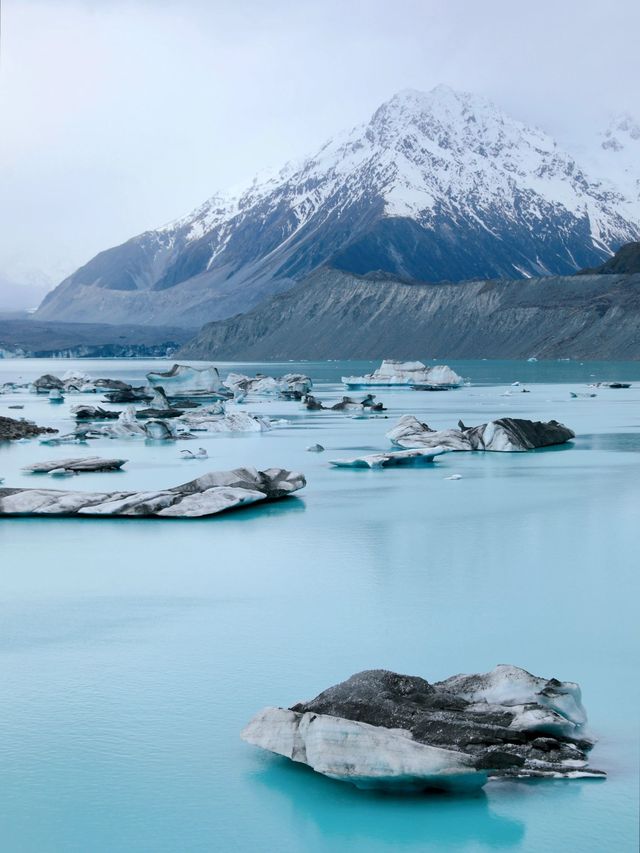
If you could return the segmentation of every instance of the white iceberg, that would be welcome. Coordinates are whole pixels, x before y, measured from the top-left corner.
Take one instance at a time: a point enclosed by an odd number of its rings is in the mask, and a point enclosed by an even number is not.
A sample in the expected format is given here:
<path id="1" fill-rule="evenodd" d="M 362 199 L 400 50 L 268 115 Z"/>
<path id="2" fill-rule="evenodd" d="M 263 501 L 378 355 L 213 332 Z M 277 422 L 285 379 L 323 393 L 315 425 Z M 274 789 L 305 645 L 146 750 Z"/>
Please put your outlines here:
<path id="1" fill-rule="evenodd" d="M 463 383 L 463 379 L 446 365 L 439 365 L 428 367 L 420 361 L 405 362 L 394 360 L 383 360 L 382 365 L 372 373 L 361 376 L 350 376 L 342 377 L 343 384 L 350 388 L 377 387 L 413 387 L 438 390 L 460 387 Z"/>
<path id="2" fill-rule="evenodd" d="M 443 447 L 435 447 L 431 449 L 415 449 L 396 451 L 379 452 L 349 459 L 342 459 L 330 460 L 329 465 L 340 468 L 382 468 L 402 465 L 423 464 L 431 464 L 436 457 L 445 453 L 447 449 Z"/>
<path id="3" fill-rule="evenodd" d="M 152 371 L 146 374 L 150 386 L 161 386 L 168 396 L 203 395 L 217 393 L 224 390 L 217 368 L 213 366 L 202 368 L 196 368 L 186 365 L 174 364 L 169 371 L 163 372 Z"/>
<path id="4" fill-rule="evenodd" d="M 272 428 L 273 422 L 267 417 L 254 415 L 243 411 L 225 411 L 224 407 L 212 406 L 186 413 L 178 419 L 179 425 L 183 425 L 189 430 L 199 431 L 211 433 L 230 433 L 263 432 Z"/>
<path id="5" fill-rule="evenodd" d="M 487 771 L 475 769 L 472 757 L 461 752 L 431 746 L 415 741 L 410 732 L 397 728 L 387 728 L 325 714 L 301 713 L 286 709 L 270 707 L 259 712 L 242 731 L 241 736 L 246 742 L 307 765 L 322 774 L 334 779 L 348 782 L 362 789 L 396 790 L 406 792 L 434 789 L 456 791 L 480 788 L 487 780 Z"/>

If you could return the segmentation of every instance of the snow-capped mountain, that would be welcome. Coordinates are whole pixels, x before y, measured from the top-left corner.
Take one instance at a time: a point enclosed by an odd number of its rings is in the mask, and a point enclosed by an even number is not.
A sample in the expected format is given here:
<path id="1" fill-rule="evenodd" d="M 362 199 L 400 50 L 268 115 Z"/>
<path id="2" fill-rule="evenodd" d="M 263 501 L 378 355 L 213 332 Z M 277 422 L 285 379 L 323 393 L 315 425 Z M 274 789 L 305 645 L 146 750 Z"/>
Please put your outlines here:
<path id="1" fill-rule="evenodd" d="M 604 132 L 599 135 L 597 149 L 593 154 L 594 171 L 606 175 L 618 186 L 634 199 L 640 203 L 640 124 L 627 114 L 622 114 L 613 118 Z"/>
<path id="2" fill-rule="evenodd" d="M 397 276 L 428 281 L 524 277 L 574 271 L 597 265 L 623 243 L 640 238 L 640 202 L 633 186 L 622 187 L 587 172 L 547 134 L 511 118 L 485 99 L 441 86 L 428 93 L 409 90 L 398 93 L 376 111 L 369 122 L 323 145 L 314 156 L 257 180 L 241 191 L 214 196 L 190 215 L 101 253 L 63 282 L 42 303 L 37 318 L 79 321 L 170 323 L 197 325 L 245 311 L 325 264 L 359 274 L 382 269 Z M 620 127 L 602 142 L 625 146 L 636 131 Z M 625 173 L 617 167 L 612 171 L 625 182 Z M 603 147 L 604 162 L 612 152 Z"/>

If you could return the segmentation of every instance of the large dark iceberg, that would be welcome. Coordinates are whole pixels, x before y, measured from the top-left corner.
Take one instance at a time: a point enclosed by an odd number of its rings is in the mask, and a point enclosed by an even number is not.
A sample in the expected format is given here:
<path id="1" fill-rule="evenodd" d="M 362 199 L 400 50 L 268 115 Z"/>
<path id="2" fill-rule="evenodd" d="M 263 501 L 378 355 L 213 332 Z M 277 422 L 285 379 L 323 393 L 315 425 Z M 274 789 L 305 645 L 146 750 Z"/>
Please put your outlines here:
<path id="1" fill-rule="evenodd" d="M 286 708 L 267 708 L 257 714 L 241 734 L 245 741 L 303 763 L 325 775 L 360 787 L 410 791 L 430 789 L 465 790 L 481 787 L 489 778 L 502 776 L 520 778 L 543 777 L 560 778 L 603 777 L 605 773 L 587 767 L 587 756 L 595 741 L 585 733 L 586 717 L 578 684 L 537 677 L 518 667 L 502 664 L 487 674 L 455 676 L 432 684 L 419 677 L 401 675 L 384 670 L 370 670 L 359 673 L 308 701 Z"/>
<path id="2" fill-rule="evenodd" d="M 457 429 L 435 430 L 411 415 L 403 415 L 392 429 L 385 434 L 392 444 L 405 449 L 434 448 L 438 447 L 456 451 L 488 451 L 519 452 L 562 444 L 574 438 L 575 434 L 571 429 L 554 420 L 543 422 L 507 417 L 498 419 L 473 427 L 467 427 L 460 421 Z"/>

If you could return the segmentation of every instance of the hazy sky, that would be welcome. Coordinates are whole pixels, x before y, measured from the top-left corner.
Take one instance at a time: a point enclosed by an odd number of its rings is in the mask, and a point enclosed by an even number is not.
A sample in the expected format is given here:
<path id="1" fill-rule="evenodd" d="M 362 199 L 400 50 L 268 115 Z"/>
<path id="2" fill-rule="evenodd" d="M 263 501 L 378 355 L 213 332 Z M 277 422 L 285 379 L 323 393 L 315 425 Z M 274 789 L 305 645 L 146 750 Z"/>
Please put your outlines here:
<path id="1" fill-rule="evenodd" d="M 22 282 L 19 301 L 36 298 L 27 284 L 44 276 L 57 280 L 99 251 L 187 212 L 217 190 L 249 178 L 257 171 L 312 151 L 333 132 L 365 120 L 382 101 L 403 87 L 429 89 L 441 82 L 486 95 L 519 118 L 538 124 L 561 138 L 582 136 L 605 122 L 608 113 L 626 110 L 638 115 L 640 3 L 635 0 L 537 0 L 533 2 L 498 0 L 208 0 L 2 0 L 2 49 L 0 81 L 0 309 L 16 298 L 13 282 Z"/>

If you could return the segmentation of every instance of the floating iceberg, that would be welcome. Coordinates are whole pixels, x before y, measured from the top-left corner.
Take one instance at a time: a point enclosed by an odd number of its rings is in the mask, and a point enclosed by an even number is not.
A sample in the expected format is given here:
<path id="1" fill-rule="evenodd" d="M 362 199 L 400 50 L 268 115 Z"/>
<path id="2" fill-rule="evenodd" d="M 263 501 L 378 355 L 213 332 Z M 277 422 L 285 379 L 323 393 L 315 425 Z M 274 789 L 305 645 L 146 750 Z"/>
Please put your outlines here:
<path id="1" fill-rule="evenodd" d="M 128 461 L 123 459 L 109 459 L 98 457 L 83 457 L 81 458 L 70 458 L 59 460 L 53 460 L 35 463 L 25 467 L 21 470 L 31 473 L 51 473 L 55 471 L 65 471 L 78 473 L 85 472 L 98 472 L 119 470 Z"/>
<path id="2" fill-rule="evenodd" d="M 186 365 L 174 364 L 169 371 L 163 372 L 152 371 L 147 374 L 147 380 L 151 386 L 161 386 L 166 394 L 171 397 L 179 396 L 215 394 L 225 390 L 220 379 L 218 371 L 214 366 L 199 369 Z"/>
<path id="3" fill-rule="evenodd" d="M 366 670 L 319 694 L 316 698 L 287 708 L 265 708 L 252 719 L 240 736 L 249 743 L 307 765 L 324 775 L 367 789 L 373 788 L 411 792 L 434 788 L 455 791 L 481 787 L 491 777 L 604 777 L 603 772 L 587 768 L 587 755 L 595 742 L 584 733 L 586 719 L 578 684 L 536 677 L 518 667 L 503 665 L 484 675 L 460 675 L 432 684 L 423 679 L 382 670 Z"/>
<path id="4" fill-rule="evenodd" d="M 332 405 L 326 406 L 314 396 L 310 394 L 306 394 L 303 398 L 303 403 L 306 409 L 310 411 L 317 411 L 321 410 L 334 411 L 351 411 L 364 413 L 368 410 L 373 413 L 387 411 L 381 402 L 375 403 L 375 395 L 368 394 L 360 400 L 355 400 L 351 397 L 345 396 L 338 402 Z"/>
<path id="5" fill-rule="evenodd" d="M 181 416 L 179 423 L 186 426 L 190 430 L 214 433 L 243 432 L 262 432 L 271 429 L 272 421 L 267 417 L 253 415 L 243 411 L 226 412 L 223 406 L 212 406 L 199 409 Z"/>
<path id="6" fill-rule="evenodd" d="M 419 361 L 407 362 L 392 360 L 383 360 L 382 365 L 372 373 L 361 376 L 352 376 L 342 377 L 342 381 L 348 388 L 357 388 L 375 386 L 382 386 L 391 387 L 404 386 L 415 387 L 426 390 L 444 390 L 458 387 L 463 384 L 463 379 L 446 365 L 439 365 L 428 367 Z"/>
<path id="7" fill-rule="evenodd" d="M 32 384 L 32 389 L 37 393 L 49 393 L 49 391 L 56 389 L 61 391 L 64 387 L 64 382 L 59 378 L 50 374 L 44 374 L 35 380 Z"/>
<path id="8" fill-rule="evenodd" d="M 223 384 L 234 393 L 251 393 L 259 395 L 274 395 L 278 394 L 300 398 L 309 392 L 312 386 L 312 381 L 308 376 L 301 374 L 287 374 L 278 378 L 257 374 L 254 378 L 238 373 L 229 373 Z"/>
<path id="9" fill-rule="evenodd" d="M 470 451 L 475 450 L 513 452 L 520 452 L 565 443 L 575 437 L 575 433 L 569 428 L 554 420 L 547 422 L 537 422 L 524 419 L 503 418 L 473 427 L 467 427 L 460 421 L 458 429 L 434 430 L 411 415 L 403 415 L 392 429 L 385 434 L 394 445 L 404 448 L 419 448 L 442 447 L 454 451 Z"/>
<path id="10" fill-rule="evenodd" d="M 398 451 L 379 452 L 349 459 L 330 460 L 329 464 L 335 467 L 344 468 L 381 468 L 404 465 L 429 464 L 433 462 L 436 457 L 444 453 L 448 450 L 443 447 L 435 447 L 431 449 L 414 449 Z"/>
<path id="11" fill-rule="evenodd" d="M 172 439 L 177 437 L 176 430 L 172 423 L 159 419 L 150 418 L 141 422 L 138 419 L 135 407 L 129 406 L 120 413 L 116 421 L 109 424 L 83 427 L 76 435 L 88 438 L 106 437 L 111 438 L 133 438 Z"/>
<path id="12" fill-rule="evenodd" d="M 303 474 L 276 468 L 259 471 L 252 468 L 241 468 L 230 471 L 211 472 L 180 486 L 164 490 L 140 492 L 85 492 L 44 489 L 0 489 L 0 516 L 61 516 L 102 517 L 123 516 L 127 517 L 192 518 L 209 516 L 247 504 L 286 497 L 306 485 Z"/>

